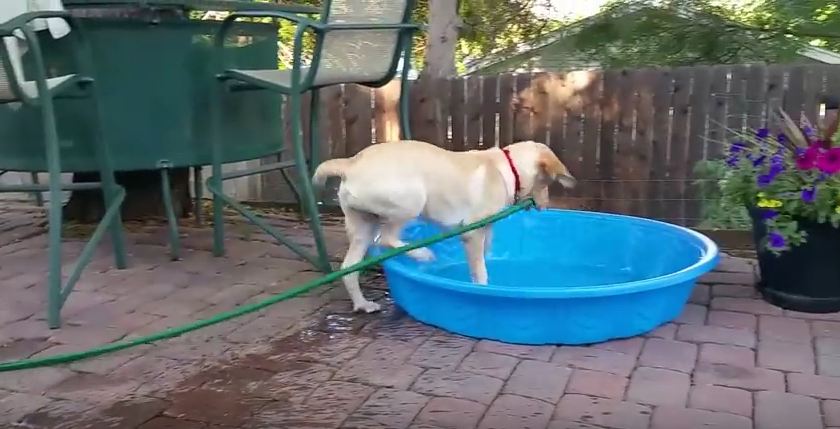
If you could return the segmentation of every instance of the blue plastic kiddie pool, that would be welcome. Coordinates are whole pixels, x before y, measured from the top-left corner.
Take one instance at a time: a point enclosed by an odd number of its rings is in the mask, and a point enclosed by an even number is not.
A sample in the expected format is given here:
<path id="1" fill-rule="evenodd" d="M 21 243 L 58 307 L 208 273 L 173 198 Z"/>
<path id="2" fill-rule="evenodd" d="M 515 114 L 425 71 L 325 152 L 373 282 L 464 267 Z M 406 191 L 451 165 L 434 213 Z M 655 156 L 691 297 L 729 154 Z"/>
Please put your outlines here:
<path id="1" fill-rule="evenodd" d="M 698 277 L 714 268 L 719 260 L 718 249 L 711 239 L 689 229 L 657 221 L 620 215 L 568 210 L 532 210 L 517 213 L 494 224 L 492 245 L 487 257 L 489 285 L 481 286 L 471 283 L 464 250 L 459 238 L 455 237 L 430 245 L 436 256 L 433 262 L 417 262 L 403 254 L 382 263 L 394 302 L 417 320 L 461 335 L 521 344 L 586 344 L 642 334 L 676 318 L 681 312 Z M 437 234 L 442 229 L 432 224 L 418 220 L 407 225 L 402 238 L 410 242 Z"/>

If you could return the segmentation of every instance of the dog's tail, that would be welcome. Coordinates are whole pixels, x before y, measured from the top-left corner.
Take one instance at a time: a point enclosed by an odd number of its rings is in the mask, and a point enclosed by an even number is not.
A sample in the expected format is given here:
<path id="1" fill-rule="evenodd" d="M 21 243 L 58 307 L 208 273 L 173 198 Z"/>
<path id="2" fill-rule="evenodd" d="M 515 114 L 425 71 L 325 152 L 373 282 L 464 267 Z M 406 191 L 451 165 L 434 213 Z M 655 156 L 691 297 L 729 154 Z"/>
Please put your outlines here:
<path id="1" fill-rule="evenodd" d="M 313 184 L 318 187 L 323 187 L 328 178 L 333 177 L 339 177 L 343 180 L 345 177 L 345 171 L 351 164 L 351 158 L 337 158 L 335 159 L 327 160 L 319 165 L 314 172 L 312 180 Z"/>

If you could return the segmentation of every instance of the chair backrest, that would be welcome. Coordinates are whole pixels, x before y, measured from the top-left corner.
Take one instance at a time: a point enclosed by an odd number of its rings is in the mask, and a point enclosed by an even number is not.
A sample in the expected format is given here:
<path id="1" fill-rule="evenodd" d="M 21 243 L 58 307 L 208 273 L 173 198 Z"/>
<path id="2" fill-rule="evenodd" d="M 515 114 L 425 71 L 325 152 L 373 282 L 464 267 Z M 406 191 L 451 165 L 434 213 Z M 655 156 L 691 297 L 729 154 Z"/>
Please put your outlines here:
<path id="1" fill-rule="evenodd" d="M 401 39 L 401 30 L 395 29 L 385 30 L 338 30 L 327 32 L 320 45 L 320 59 L 313 82 L 314 86 L 321 86 L 340 83 L 364 83 L 380 81 L 389 75 L 396 66 Z M 410 22 L 412 0 L 327 0 L 325 13 L 321 21 L 326 24 L 397 24 Z"/>
<path id="2" fill-rule="evenodd" d="M 12 88 L 12 79 L 16 79 L 18 83 L 23 81 L 23 77 L 20 51 L 18 41 L 15 37 L 3 37 L 0 46 L 0 57 L 4 57 L 8 59 L 10 66 L 12 70 L 7 70 L 5 62 L 0 59 L 0 103 L 19 101 L 19 97 Z"/>

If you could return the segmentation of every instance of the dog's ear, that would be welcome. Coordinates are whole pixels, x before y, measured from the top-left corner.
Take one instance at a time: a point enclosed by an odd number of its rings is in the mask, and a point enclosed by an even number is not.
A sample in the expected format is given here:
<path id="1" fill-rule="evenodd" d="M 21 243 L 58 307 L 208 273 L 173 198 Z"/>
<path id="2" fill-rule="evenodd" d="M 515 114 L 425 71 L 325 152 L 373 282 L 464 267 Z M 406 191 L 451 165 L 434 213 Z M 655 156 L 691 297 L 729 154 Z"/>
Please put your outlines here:
<path id="1" fill-rule="evenodd" d="M 551 152 L 542 152 L 538 159 L 538 166 L 543 173 L 553 181 L 557 181 L 566 188 L 574 188 L 577 183 L 576 179 L 570 174 L 566 166 Z"/>

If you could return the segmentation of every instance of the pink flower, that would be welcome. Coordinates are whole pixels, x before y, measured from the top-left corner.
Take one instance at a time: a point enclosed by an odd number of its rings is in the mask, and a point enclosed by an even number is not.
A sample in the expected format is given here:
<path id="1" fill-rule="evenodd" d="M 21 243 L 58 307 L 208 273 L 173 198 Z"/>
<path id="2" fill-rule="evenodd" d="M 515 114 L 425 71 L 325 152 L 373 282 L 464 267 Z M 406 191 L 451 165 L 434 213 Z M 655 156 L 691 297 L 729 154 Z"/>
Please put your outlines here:
<path id="1" fill-rule="evenodd" d="M 821 148 L 816 144 L 812 144 L 805 150 L 799 152 L 796 161 L 796 165 L 798 169 L 803 170 L 809 170 L 815 167 L 820 156 Z"/>
<path id="2" fill-rule="evenodd" d="M 824 152 L 817 158 L 816 165 L 821 171 L 827 174 L 835 174 L 840 172 L 840 147 L 836 148 L 832 148 Z"/>

